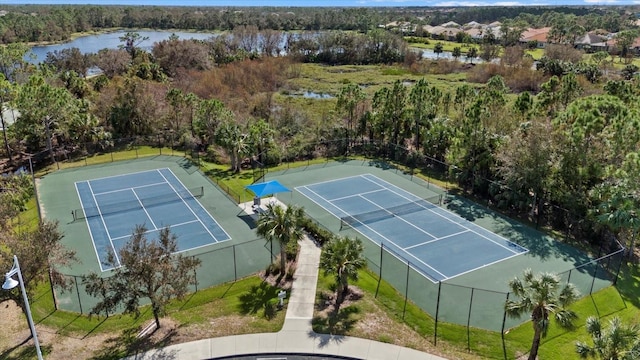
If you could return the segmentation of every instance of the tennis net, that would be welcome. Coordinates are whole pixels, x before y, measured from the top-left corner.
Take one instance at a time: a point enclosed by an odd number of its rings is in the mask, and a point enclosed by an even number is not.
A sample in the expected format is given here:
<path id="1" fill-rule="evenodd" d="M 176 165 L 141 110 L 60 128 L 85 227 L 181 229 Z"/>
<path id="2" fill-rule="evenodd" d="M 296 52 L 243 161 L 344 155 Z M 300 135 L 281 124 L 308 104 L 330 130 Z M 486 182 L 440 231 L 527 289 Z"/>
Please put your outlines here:
<path id="1" fill-rule="evenodd" d="M 368 224 L 397 216 L 401 216 L 432 208 L 442 204 L 443 195 L 437 195 L 432 197 L 426 198 L 411 202 L 369 212 L 339 218 L 341 219 L 341 229 L 344 227 L 351 227 Z"/>
<path id="2" fill-rule="evenodd" d="M 78 220 L 93 217 L 109 214 L 117 213 L 146 208 L 169 203 L 182 201 L 186 199 L 201 197 L 204 195 L 204 187 L 198 187 L 189 189 L 176 189 L 176 192 L 166 193 L 161 195 L 144 198 L 125 201 L 113 204 L 98 206 L 95 203 L 89 204 L 83 208 L 79 208 L 72 211 L 74 220 Z"/>

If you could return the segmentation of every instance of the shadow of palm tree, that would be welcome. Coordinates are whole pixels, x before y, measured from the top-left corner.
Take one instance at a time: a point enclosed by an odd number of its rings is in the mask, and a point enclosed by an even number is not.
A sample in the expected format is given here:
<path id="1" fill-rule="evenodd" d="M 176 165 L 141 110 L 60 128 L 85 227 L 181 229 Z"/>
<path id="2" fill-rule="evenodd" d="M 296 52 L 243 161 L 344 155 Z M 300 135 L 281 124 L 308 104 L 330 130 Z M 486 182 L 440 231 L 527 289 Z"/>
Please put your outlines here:
<path id="1" fill-rule="evenodd" d="M 321 334 L 344 335 L 353 328 L 357 320 L 352 317 L 354 314 L 358 314 L 361 311 L 355 306 L 350 306 L 339 309 L 337 313 L 334 311 L 330 312 L 327 317 L 321 316 L 315 316 L 312 320 L 312 328 L 314 332 Z"/>
<path id="2" fill-rule="evenodd" d="M 257 286 L 252 286 L 249 292 L 239 296 L 240 303 L 239 306 L 241 312 L 245 315 L 252 314 L 256 314 L 262 311 L 264 315 L 268 320 L 275 316 L 278 288 L 270 285 L 266 281 Z"/>

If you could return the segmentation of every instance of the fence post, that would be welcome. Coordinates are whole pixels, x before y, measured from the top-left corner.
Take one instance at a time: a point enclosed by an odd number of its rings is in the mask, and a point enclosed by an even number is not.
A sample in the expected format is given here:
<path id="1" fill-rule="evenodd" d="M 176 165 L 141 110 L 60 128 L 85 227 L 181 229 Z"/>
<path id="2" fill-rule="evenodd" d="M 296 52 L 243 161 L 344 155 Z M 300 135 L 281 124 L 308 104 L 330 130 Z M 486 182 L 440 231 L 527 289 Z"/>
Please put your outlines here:
<path id="1" fill-rule="evenodd" d="M 402 319 L 404 320 L 405 316 L 407 303 L 408 299 L 408 291 L 409 281 L 410 265 L 410 261 L 407 261 L 407 272 L 406 276 L 405 293 L 405 299 L 404 303 Z"/>
<path id="2" fill-rule="evenodd" d="M 570 269 L 568 275 L 567 284 L 568 284 L 570 283 L 571 273 L 573 269 Z"/>
<path id="3" fill-rule="evenodd" d="M 195 292 L 199 291 L 198 290 L 198 289 L 197 272 L 195 268 L 194 267 L 193 273 L 194 271 L 194 278 L 195 288 Z M 195 258 L 195 256 L 192 257 Z"/>
<path id="4" fill-rule="evenodd" d="M 596 260 L 595 265 L 595 269 L 593 274 L 592 281 L 589 294 L 591 295 L 592 294 L 594 285 L 598 270 L 598 263 Z"/>
<path id="5" fill-rule="evenodd" d="M 468 351 L 470 351 L 470 320 L 472 309 L 473 298 L 474 292 L 474 288 L 471 288 L 470 302 L 468 314 L 467 329 L 468 347 Z"/>
<path id="6" fill-rule="evenodd" d="M 236 252 L 236 247 L 235 243 L 232 247 L 234 264 L 234 281 L 237 281 L 238 277 L 237 276 L 237 269 Z M 286 269 L 282 269 L 283 271 Z"/>
<path id="7" fill-rule="evenodd" d="M 77 296 L 79 304 L 80 310 L 80 314 L 83 314 L 82 302 L 81 301 L 78 284 L 77 280 L 77 276 L 74 275 L 74 281 L 76 289 Z"/>
<path id="8" fill-rule="evenodd" d="M 375 295 L 374 298 L 377 298 L 378 293 L 380 285 L 382 278 L 382 267 L 383 259 L 384 243 L 381 242 L 380 260 L 379 269 L 379 277 Z"/>
<path id="9" fill-rule="evenodd" d="M 50 286 L 52 294 L 52 298 L 55 310 L 58 310 L 58 307 L 56 298 L 55 291 L 51 275 L 51 271 L 49 271 L 49 278 Z"/>
<path id="10" fill-rule="evenodd" d="M 618 280 L 620 271 L 623 264 L 624 263 L 623 258 L 624 251 L 619 251 L 618 254 L 621 254 L 619 261 L 619 265 L 617 270 L 616 275 L 613 282 L 613 285 L 616 285 Z"/>
<path id="11" fill-rule="evenodd" d="M 440 303 L 441 289 L 442 283 L 440 280 L 438 283 L 438 291 L 436 309 L 435 319 L 434 336 L 434 346 L 438 345 L 437 344 L 437 331 L 438 325 L 439 307 Z"/>
<path id="12" fill-rule="evenodd" d="M 507 353 L 505 339 L 504 337 L 505 333 L 506 318 L 507 316 L 506 305 L 504 310 L 502 326 L 501 335 L 503 350 L 504 355 L 504 359 L 507 360 Z M 508 292 L 507 291 L 505 303 L 508 302 L 510 293 Z"/>

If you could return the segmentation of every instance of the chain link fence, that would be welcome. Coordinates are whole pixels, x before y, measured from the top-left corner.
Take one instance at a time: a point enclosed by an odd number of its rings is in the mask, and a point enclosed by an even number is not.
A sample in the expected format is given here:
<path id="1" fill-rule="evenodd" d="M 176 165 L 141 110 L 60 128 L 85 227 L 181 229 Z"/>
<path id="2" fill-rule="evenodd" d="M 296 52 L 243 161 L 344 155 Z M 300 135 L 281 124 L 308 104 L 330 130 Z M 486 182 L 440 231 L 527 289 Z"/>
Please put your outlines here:
<path id="1" fill-rule="evenodd" d="M 438 335 L 438 324 L 443 322 L 466 326 L 469 345 L 473 342 L 472 335 L 473 327 L 502 333 L 522 323 L 525 319 L 515 319 L 507 317 L 505 310 L 505 303 L 513 294 L 504 292 L 441 282 L 430 281 L 428 274 L 424 274 L 408 260 L 383 244 L 378 257 L 372 257 L 370 252 L 366 257 L 369 268 L 376 273 L 378 282 L 383 280 L 389 283 L 405 298 L 404 308 L 409 300 L 434 318 L 433 337 L 436 344 Z M 617 250 L 558 274 L 562 283 L 572 283 L 582 295 L 588 295 L 616 283 L 624 260 L 624 247 Z M 488 346 L 505 346 L 503 337 L 501 344 L 484 344 Z M 403 309 L 402 317 L 404 320 L 406 313 Z"/>
<path id="2" fill-rule="evenodd" d="M 191 286 L 190 291 L 194 292 L 220 284 L 237 280 L 265 269 L 280 252 L 279 243 L 266 243 L 264 239 L 256 239 L 190 256 L 201 261 L 201 265 L 195 271 L 196 284 Z M 64 292 L 59 289 L 55 290 L 54 295 L 59 306 L 63 309 L 87 315 L 100 299 L 90 296 L 86 291 L 83 282 L 83 275 L 68 275 L 63 275 L 71 285 L 70 290 Z"/>

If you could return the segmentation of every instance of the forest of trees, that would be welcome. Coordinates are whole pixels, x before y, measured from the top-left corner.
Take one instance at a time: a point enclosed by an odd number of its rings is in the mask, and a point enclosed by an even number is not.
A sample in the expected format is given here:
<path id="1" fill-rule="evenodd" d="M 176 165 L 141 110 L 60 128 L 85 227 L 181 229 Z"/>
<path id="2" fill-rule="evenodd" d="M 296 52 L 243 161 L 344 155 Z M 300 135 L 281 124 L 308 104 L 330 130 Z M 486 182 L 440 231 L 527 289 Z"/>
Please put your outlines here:
<path id="1" fill-rule="evenodd" d="M 567 45 L 550 46 L 536 69 L 521 47 L 503 47 L 500 62 L 470 66 L 456 61 L 419 59 L 398 35 L 379 28 L 365 32 L 303 32 L 292 36 L 254 25 L 241 25 L 224 35 L 205 41 L 184 40 L 174 37 L 155 44 L 150 52 L 138 47 L 143 39 L 134 31 L 123 36 L 121 49 L 105 49 L 96 54 L 83 54 L 76 48 L 49 54 L 43 65 L 35 66 L 24 61 L 28 48 L 23 42 L 0 47 L 0 101 L 18 111 L 21 117 L 4 132 L 2 150 L 10 165 L 17 154 L 47 152 L 50 158 L 109 149 L 119 138 L 169 136 L 182 148 L 198 151 L 208 160 L 229 163 L 232 171 L 240 171 L 244 160 L 255 156 L 268 165 L 318 156 L 317 144 L 337 143 L 333 155 L 354 153 L 362 142 L 378 143 L 385 155 L 402 152 L 402 162 L 416 158 L 457 182 L 462 189 L 501 209 L 556 228 L 597 245 L 605 232 L 615 233 L 632 248 L 640 225 L 635 211 L 640 204 L 637 174 L 640 169 L 640 129 L 639 112 L 640 82 L 631 64 L 623 69 L 600 57 L 588 57 Z M 275 94 L 289 91 L 288 81 L 300 75 L 302 61 L 326 64 L 383 64 L 425 78 L 415 82 L 399 81 L 368 93 L 361 84 L 345 82 L 322 111 L 276 100 Z M 50 13 L 72 17 L 82 9 L 142 16 L 137 8 L 53 7 Z M 431 74 L 464 73 L 465 81 L 447 87 L 430 82 Z M 98 77 L 86 78 L 88 67 L 96 66 L 103 71 Z M 370 9 L 372 22 L 385 10 Z M 350 9 L 323 9 L 356 16 Z M 169 13 L 185 9 L 161 9 Z M 600 17 L 616 11 L 613 7 Z"/>
<path id="2" fill-rule="evenodd" d="M 427 24 L 436 25 L 451 21 L 463 24 L 473 21 L 484 23 L 507 20 L 522 21 L 533 27 L 552 26 L 559 16 L 576 15 L 586 31 L 601 29 L 611 32 L 623 30 L 635 17 L 634 9 L 625 7 L 551 7 L 547 6 L 525 7 L 505 7 L 435 8 L 427 7 L 361 8 L 247 7 L 179 7 L 83 6 L 0 5 L 0 11 L 5 13 L 0 18 L 0 43 L 58 41 L 69 40 L 72 33 L 114 28 L 190 29 L 204 31 L 225 31 L 248 25 L 256 26 L 261 30 L 350 30 L 365 32 L 393 21 L 404 20 L 419 25 Z"/>

